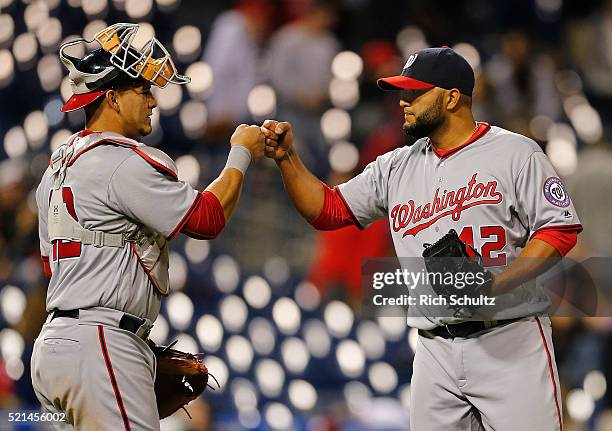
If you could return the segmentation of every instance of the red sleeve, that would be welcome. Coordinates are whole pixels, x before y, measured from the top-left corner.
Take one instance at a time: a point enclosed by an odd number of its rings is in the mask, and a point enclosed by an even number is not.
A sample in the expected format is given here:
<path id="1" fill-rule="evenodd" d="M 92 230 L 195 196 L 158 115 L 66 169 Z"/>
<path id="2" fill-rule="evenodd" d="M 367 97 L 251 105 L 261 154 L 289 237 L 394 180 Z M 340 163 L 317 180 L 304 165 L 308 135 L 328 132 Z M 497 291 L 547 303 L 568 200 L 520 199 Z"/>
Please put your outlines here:
<path id="1" fill-rule="evenodd" d="M 316 230 L 334 230 L 356 224 L 354 219 L 349 209 L 336 188 L 332 189 L 323 183 L 324 193 L 324 201 L 322 209 L 319 215 L 313 220 L 309 222 Z"/>
<path id="2" fill-rule="evenodd" d="M 532 239 L 538 239 L 547 243 L 554 247 L 558 251 L 561 256 L 565 256 L 575 245 L 577 241 L 577 236 L 581 229 L 571 230 L 572 231 L 564 230 L 547 229 L 538 231 L 532 236 Z"/>
<path id="3" fill-rule="evenodd" d="M 52 274 L 49 261 L 49 256 L 41 256 L 41 260 L 43 265 L 43 269 L 45 277 L 49 279 L 51 278 Z"/>
<path id="4" fill-rule="evenodd" d="M 199 199 L 195 203 L 180 231 L 181 232 L 195 239 L 213 239 L 221 232 L 225 225 L 225 218 L 223 209 L 217 197 L 211 192 L 205 191 L 200 193 Z"/>

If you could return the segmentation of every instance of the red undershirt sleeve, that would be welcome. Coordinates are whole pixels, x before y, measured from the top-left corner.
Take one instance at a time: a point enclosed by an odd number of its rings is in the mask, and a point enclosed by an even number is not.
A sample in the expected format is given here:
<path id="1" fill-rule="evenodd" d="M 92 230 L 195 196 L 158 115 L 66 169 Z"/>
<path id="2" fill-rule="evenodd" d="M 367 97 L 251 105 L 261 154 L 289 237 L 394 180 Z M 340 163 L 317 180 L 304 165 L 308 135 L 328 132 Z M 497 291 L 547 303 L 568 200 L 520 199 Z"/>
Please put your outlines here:
<path id="1" fill-rule="evenodd" d="M 536 232 L 532 237 L 532 239 L 538 239 L 547 243 L 555 248 L 561 256 L 565 256 L 575 245 L 577 241 L 577 237 L 579 230 L 573 230 L 569 231 L 565 230 L 558 230 L 549 229 Z"/>
<path id="2" fill-rule="evenodd" d="M 41 256 L 41 260 L 43 265 L 43 269 L 45 277 L 49 279 L 51 278 L 52 274 L 49 261 L 49 256 Z"/>
<path id="3" fill-rule="evenodd" d="M 196 239 L 212 239 L 218 236 L 225 226 L 225 218 L 223 208 L 217 197 L 211 192 L 207 191 L 203 191 L 186 221 L 180 231 L 186 235 Z"/>
<path id="4" fill-rule="evenodd" d="M 355 225 L 355 221 L 346 205 L 340 195 L 337 189 L 332 189 L 323 183 L 324 193 L 324 201 L 322 209 L 319 215 L 313 220 L 309 222 L 316 230 L 336 230 L 351 225 Z"/>

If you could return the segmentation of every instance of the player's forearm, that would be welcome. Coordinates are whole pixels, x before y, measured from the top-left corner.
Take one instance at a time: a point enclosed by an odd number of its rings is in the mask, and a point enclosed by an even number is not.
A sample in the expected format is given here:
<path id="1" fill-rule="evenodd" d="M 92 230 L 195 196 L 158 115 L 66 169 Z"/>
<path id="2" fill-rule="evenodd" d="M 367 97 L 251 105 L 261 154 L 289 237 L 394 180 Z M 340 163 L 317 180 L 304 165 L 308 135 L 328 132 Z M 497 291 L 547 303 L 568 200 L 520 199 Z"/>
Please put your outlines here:
<path id="1" fill-rule="evenodd" d="M 559 253 L 556 248 L 546 242 L 536 239 L 532 239 L 527 244 L 517 259 L 510 264 L 506 269 L 496 276 L 493 284 L 492 291 L 493 296 L 500 295 L 508 292 L 525 282 L 532 279 L 545 272 L 555 264 L 560 257 Z"/>
<path id="2" fill-rule="evenodd" d="M 239 200 L 243 182 L 243 174 L 238 170 L 234 168 L 225 168 L 221 173 L 218 178 L 213 181 L 206 189 L 217 197 L 223 209 L 226 223 L 227 223 L 234 212 Z"/>
<path id="3" fill-rule="evenodd" d="M 313 175 L 303 163 L 295 150 L 291 149 L 285 158 L 277 161 L 287 193 L 299 213 L 309 222 L 313 220 L 320 214 L 324 201 L 324 195 L 323 184 L 318 178 Z"/>

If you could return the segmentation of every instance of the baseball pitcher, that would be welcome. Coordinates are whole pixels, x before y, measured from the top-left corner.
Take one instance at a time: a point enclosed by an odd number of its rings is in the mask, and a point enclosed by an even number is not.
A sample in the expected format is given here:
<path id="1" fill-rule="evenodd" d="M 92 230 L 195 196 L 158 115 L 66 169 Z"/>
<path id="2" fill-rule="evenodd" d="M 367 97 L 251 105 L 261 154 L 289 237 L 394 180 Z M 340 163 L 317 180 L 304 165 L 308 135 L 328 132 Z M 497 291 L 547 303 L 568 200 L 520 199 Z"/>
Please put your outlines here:
<path id="1" fill-rule="evenodd" d="M 581 225 L 566 189 L 538 144 L 524 136 L 474 120 L 470 106 L 475 74 L 466 60 L 449 47 L 424 49 L 410 56 L 400 75 L 378 80 L 380 89 L 399 92 L 405 132 L 418 139 L 413 146 L 399 148 L 377 158 L 360 175 L 332 189 L 310 174 L 292 145 L 292 131 L 289 123 L 268 120 L 261 126 L 266 136 L 266 155 L 277 161 L 287 192 L 300 214 L 317 229 L 336 229 L 351 225 L 362 227 L 387 216 L 398 257 L 425 257 L 426 270 L 450 266 L 439 258 L 461 258 L 458 270 L 483 275 L 462 291 L 467 295 L 493 297 L 495 304 L 486 308 L 486 318 L 478 318 L 479 307 L 474 305 L 447 315 L 434 313 L 425 305 L 409 306 L 408 323 L 420 331 L 413 367 L 410 420 L 412 431 L 463 430 L 529 431 L 538 430 L 562 430 L 561 396 L 552 343 L 550 319 L 545 315 L 550 304 L 547 296 L 530 280 L 548 269 L 551 259 L 565 255 L 575 244 Z M 435 293 L 447 296 L 449 285 L 433 285 Z M 479 260 L 469 259 L 470 254 L 480 254 Z"/>

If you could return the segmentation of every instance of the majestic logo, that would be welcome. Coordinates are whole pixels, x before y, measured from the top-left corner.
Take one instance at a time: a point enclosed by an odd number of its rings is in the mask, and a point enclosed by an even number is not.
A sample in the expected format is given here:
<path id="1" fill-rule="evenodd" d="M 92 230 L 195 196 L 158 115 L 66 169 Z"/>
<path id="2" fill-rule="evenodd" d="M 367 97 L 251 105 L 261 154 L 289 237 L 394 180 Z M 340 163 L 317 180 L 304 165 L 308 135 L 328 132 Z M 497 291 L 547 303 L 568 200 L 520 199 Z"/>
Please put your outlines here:
<path id="1" fill-rule="evenodd" d="M 408 59 L 403 69 L 405 70 L 406 69 L 410 67 L 416 60 L 418 56 L 418 54 L 412 54 Z"/>
<path id="2" fill-rule="evenodd" d="M 544 195 L 549 202 L 556 206 L 564 208 L 569 206 L 570 202 L 570 198 L 563 185 L 561 181 L 558 177 L 549 177 L 544 184 L 543 191 Z"/>
<path id="3" fill-rule="evenodd" d="M 390 214 L 392 221 L 392 227 L 395 233 L 413 224 L 410 229 L 405 230 L 401 236 L 405 237 L 409 235 L 415 236 L 422 230 L 432 225 L 440 219 L 449 216 L 455 221 L 459 220 L 462 212 L 467 209 L 478 205 L 499 204 L 503 199 L 501 192 L 497 191 L 497 181 L 481 182 L 477 181 L 477 174 L 473 174 L 467 185 L 456 190 L 444 190 L 440 197 L 440 188 L 436 189 L 433 200 L 423 205 L 416 206 L 414 201 L 410 200 L 405 204 L 398 204 L 394 206 Z"/>

